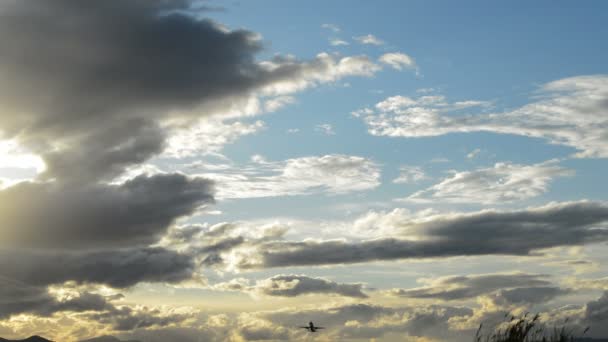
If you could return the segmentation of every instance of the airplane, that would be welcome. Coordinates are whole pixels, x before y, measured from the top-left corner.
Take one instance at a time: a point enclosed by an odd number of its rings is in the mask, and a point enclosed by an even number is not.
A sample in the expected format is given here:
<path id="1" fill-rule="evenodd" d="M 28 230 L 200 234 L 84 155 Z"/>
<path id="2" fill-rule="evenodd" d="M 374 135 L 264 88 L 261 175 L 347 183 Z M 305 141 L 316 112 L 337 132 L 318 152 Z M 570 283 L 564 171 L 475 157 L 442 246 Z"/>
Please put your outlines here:
<path id="1" fill-rule="evenodd" d="M 310 321 L 308 326 L 300 326 L 299 328 L 307 329 L 310 332 L 315 332 L 319 329 L 324 329 L 324 327 L 315 326 L 312 321 Z"/>

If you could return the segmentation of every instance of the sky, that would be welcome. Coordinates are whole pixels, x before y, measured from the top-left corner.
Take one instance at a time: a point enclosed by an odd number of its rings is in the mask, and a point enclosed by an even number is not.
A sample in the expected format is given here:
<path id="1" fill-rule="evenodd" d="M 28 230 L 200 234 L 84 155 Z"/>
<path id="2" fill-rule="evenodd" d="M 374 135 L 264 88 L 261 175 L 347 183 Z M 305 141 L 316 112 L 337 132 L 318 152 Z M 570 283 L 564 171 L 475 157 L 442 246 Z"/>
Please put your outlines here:
<path id="1" fill-rule="evenodd" d="M 602 1 L 494 1 L 273 1 L 103 0 L 0 0 L 0 337 L 21 338 L 36 334 L 59 341 L 77 341 L 104 335 L 145 342 L 176 341 L 404 341 L 419 342 L 470 341 L 481 322 L 489 330 L 509 314 L 539 313 L 541 323 L 551 326 L 565 322 L 579 333 L 589 325 L 588 337 L 608 337 L 608 203 L 605 176 L 608 165 L 608 47 L 608 4 Z M 327 329 L 313 335 L 298 327 L 311 321 Z"/>

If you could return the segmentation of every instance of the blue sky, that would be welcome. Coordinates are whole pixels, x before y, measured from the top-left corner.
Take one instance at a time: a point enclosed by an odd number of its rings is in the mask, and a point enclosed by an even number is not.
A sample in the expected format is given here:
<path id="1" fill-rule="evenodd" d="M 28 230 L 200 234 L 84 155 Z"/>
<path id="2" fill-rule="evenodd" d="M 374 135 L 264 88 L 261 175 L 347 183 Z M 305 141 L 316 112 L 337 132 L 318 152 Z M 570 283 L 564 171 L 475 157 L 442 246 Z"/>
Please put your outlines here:
<path id="1" fill-rule="evenodd" d="M 317 1 L 297 2 L 275 1 L 210 2 L 111 0 L 81 6 L 76 0 L 48 1 L 0 2 L 0 92 L 0 287 L 0 301 L 11 304 L 0 310 L 0 337 L 20 337 L 37 333 L 66 342 L 107 334 L 150 342 L 173 340 L 196 341 L 298 340 L 393 341 L 468 341 L 480 323 L 496 324 L 505 313 L 539 312 L 549 326 L 569 316 L 575 330 L 591 324 L 591 337 L 607 336 L 608 280 L 608 203 L 605 176 L 608 165 L 608 24 L 608 3 L 601 1 Z M 294 328 L 313 319 L 329 328 L 314 337 Z"/>
<path id="2" fill-rule="evenodd" d="M 418 89 L 431 88 L 451 101 L 478 100 L 492 102 L 493 111 L 506 111 L 529 102 L 542 84 L 565 77 L 602 73 L 608 52 L 603 41 L 607 33 L 601 2 L 591 2 L 583 5 L 557 1 L 549 5 L 522 1 L 491 5 L 486 2 L 444 3 L 440 5 L 422 1 L 402 2 L 335 2 L 321 6 L 264 1 L 260 3 L 240 3 L 225 5 L 226 10 L 210 14 L 232 28 L 254 28 L 264 37 L 266 49 L 262 56 L 269 57 L 277 53 L 294 55 L 302 59 L 314 57 L 318 53 L 326 51 L 344 56 L 362 54 L 377 56 L 387 52 L 403 52 L 415 59 L 420 75 L 411 70 L 399 72 L 380 72 L 369 78 L 353 78 L 325 87 L 316 88 L 299 95 L 295 104 L 264 117 L 267 127 L 263 133 L 245 137 L 225 148 L 224 153 L 237 161 L 244 162 L 256 153 L 273 161 L 302 156 L 336 153 L 365 156 L 383 165 L 383 184 L 370 195 L 375 201 L 404 195 L 420 186 L 392 184 L 400 165 L 425 165 L 434 177 L 439 177 L 448 170 L 466 170 L 477 167 L 490 166 L 499 161 L 527 164 L 565 157 L 574 152 L 570 147 L 548 144 L 545 140 L 519 136 L 477 133 L 406 139 L 377 137 L 367 134 L 365 125 L 351 116 L 351 112 L 395 95 L 415 96 Z M 565 164 L 586 176 L 556 180 L 542 200 L 603 199 L 606 188 L 601 185 L 602 168 L 606 168 L 605 162 L 596 160 L 566 160 Z M 307 199 L 289 199 L 283 210 L 292 212 L 296 215 L 307 207 L 306 216 L 318 209 L 306 204 Z M 353 38 L 371 33 L 383 41 L 382 46 L 358 44 Z M 331 124 L 336 134 L 323 136 L 315 127 L 322 124 Z M 476 149 L 484 150 L 474 161 L 465 156 Z M 330 39 L 345 40 L 350 45 L 330 46 Z M 269 200 L 268 206 L 280 205 L 286 199 Z M 434 158 L 450 159 L 448 163 L 428 163 Z M 297 134 L 286 134 L 287 129 L 300 129 Z M 265 212 L 262 204 L 254 212 Z M 340 31 L 323 25 L 330 24 Z"/>

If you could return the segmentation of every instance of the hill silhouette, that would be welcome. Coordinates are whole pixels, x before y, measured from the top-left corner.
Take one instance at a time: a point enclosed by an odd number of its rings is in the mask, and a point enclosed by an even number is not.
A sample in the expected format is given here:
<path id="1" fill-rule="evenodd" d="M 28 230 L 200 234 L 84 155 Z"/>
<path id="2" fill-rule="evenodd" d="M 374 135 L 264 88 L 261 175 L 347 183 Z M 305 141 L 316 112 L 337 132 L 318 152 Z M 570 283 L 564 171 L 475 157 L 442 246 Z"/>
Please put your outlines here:
<path id="1" fill-rule="evenodd" d="M 37 335 L 35 335 L 25 339 L 17 340 L 12 340 L 1 338 L 0 337 L 0 342 L 51 342 L 53 341 L 49 340 Z"/>

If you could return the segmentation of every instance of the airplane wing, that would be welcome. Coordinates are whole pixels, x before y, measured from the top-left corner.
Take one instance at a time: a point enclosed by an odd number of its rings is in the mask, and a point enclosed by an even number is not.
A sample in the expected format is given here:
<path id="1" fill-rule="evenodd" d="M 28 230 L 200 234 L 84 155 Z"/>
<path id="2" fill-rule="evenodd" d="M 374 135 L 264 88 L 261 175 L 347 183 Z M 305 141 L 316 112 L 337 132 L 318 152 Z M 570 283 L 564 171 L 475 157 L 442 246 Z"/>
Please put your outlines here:
<path id="1" fill-rule="evenodd" d="M 325 327 L 316 327 L 315 325 L 315 329 L 325 329 Z"/>
<path id="2" fill-rule="evenodd" d="M 310 329 L 310 327 L 308 326 L 300 326 L 297 328 Z"/>

